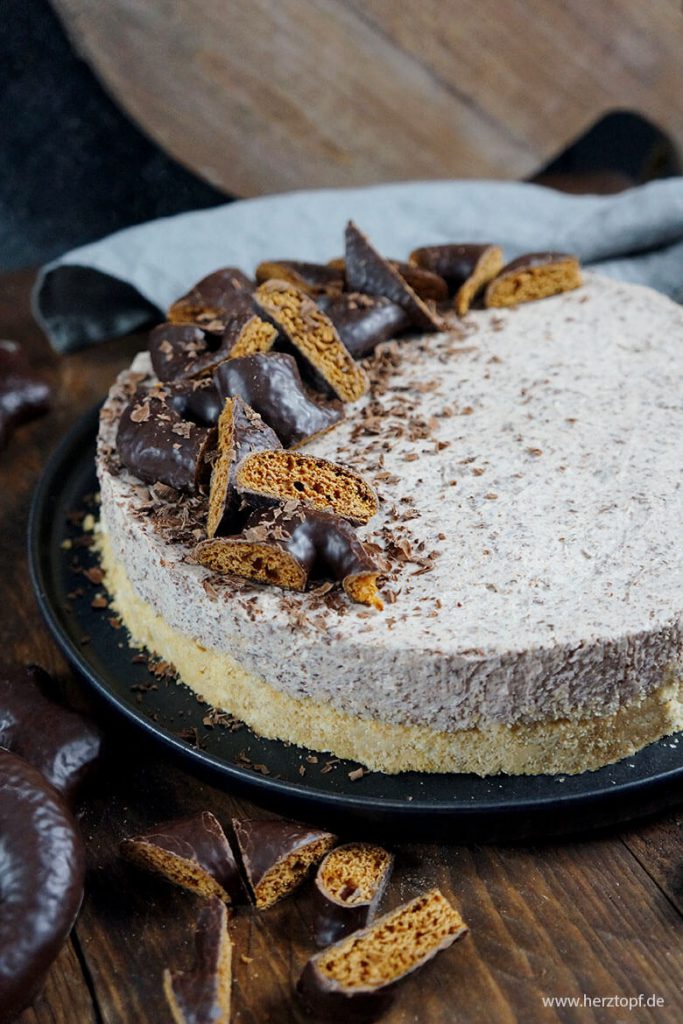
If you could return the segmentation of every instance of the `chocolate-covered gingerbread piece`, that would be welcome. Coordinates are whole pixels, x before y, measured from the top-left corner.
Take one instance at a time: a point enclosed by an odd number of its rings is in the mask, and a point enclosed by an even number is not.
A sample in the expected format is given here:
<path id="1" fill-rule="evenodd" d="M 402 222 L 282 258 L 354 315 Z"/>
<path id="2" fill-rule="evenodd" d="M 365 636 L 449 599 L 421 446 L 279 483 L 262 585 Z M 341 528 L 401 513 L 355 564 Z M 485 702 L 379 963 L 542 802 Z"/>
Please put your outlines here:
<path id="1" fill-rule="evenodd" d="M 269 280 L 278 279 L 294 285 L 301 290 L 313 296 L 340 293 L 344 287 L 344 272 L 329 265 L 293 260 L 271 260 L 264 261 L 257 266 L 255 275 L 257 282 L 262 283 Z"/>
<path id="2" fill-rule="evenodd" d="M 319 865 L 315 878 L 314 897 L 315 915 L 314 930 L 316 945 L 324 947 L 369 924 L 374 918 L 390 877 L 393 865 L 393 856 L 381 847 L 366 843 L 349 843 L 332 850 Z"/>
<path id="3" fill-rule="evenodd" d="M 233 827 L 240 850 L 243 865 L 257 908 L 264 909 L 271 906 L 289 894 L 301 884 L 311 868 L 321 860 L 337 841 L 337 837 L 330 833 L 301 824 L 283 819 L 233 819 Z"/>
<path id="4" fill-rule="evenodd" d="M 63 798 L 36 768 L 14 753 L 0 747 L 0 1024 L 9 1024 L 39 993 L 49 969 L 71 931 L 82 900 L 85 871 L 84 849 L 75 821 Z"/>
<path id="5" fill-rule="evenodd" d="M 224 328 L 230 318 L 246 311 L 254 312 L 251 296 L 255 283 L 235 267 L 226 267 L 218 270 L 201 279 L 189 292 L 174 302 L 168 310 L 168 320 L 173 323 L 193 323 L 209 327 L 215 330 Z"/>
<path id="6" fill-rule="evenodd" d="M 219 822 L 211 812 L 204 811 L 192 816 L 161 824 L 141 835 L 124 839 L 120 845 L 120 853 L 135 864 L 158 874 L 174 884 L 204 897 L 216 896 L 225 903 L 244 901 L 245 894 L 236 860 L 228 840 Z"/>
<path id="7" fill-rule="evenodd" d="M 421 299 L 439 302 L 448 298 L 448 286 L 445 280 L 438 274 L 411 263 L 388 258 L 387 264 L 395 269 L 405 281 Z M 329 260 L 328 267 L 346 277 L 346 262 L 344 258 Z"/>
<path id="8" fill-rule="evenodd" d="M 54 685 L 48 674 L 35 665 L 0 677 L 0 746 L 19 755 L 39 770 L 71 806 L 80 788 L 100 755 L 102 739 L 99 729 L 85 717 L 51 700 L 44 692 Z"/>
<path id="9" fill-rule="evenodd" d="M 200 542 L 195 549 L 194 556 L 199 563 L 216 572 L 240 576 L 262 583 L 303 592 L 314 570 L 315 578 L 338 580 L 351 600 L 382 610 L 383 605 L 377 589 L 377 579 L 380 571 L 349 523 L 337 515 L 307 507 L 299 503 L 291 501 L 275 508 L 255 511 L 248 518 L 243 532 L 238 537 L 216 538 Z"/>
<path id="10" fill-rule="evenodd" d="M 302 1001 L 308 1010 L 326 1021 L 372 1021 L 390 1005 L 398 985 L 409 976 L 466 933 L 467 927 L 457 912 L 439 890 L 435 888 L 383 916 L 370 925 L 355 932 L 314 956 L 306 964 L 297 986 Z"/>
<path id="11" fill-rule="evenodd" d="M 349 290 L 374 295 L 383 296 L 402 307 L 410 317 L 414 326 L 426 331 L 441 330 L 443 325 L 441 318 L 421 299 L 390 262 L 379 254 L 366 236 L 351 221 L 347 224 L 345 236 L 345 261 L 347 286 Z"/>
<path id="12" fill-rule="evenodd" d="M 343 405 L 337 401 L 325 402 L 313 398 L 303 384 L 295 359 L 287 353 L 274 352 L 228 360 L 217 368 L 213 377 L 222 399 L 238 396 L 261 416 L 264 421 L 275 431 L 284 447 L 295 447 L 307 440 L 329 430 L 344 417 Z"/>
<path id="13" fill-rule="evenodd" d="M 289 500 L 298 501 L 316 508 L 331 511 L 355 524 L 367 523 L 378 511 L 378 500 L 375 491 L 360 474 L 342 465 L 311 455 L 285 450 L 261 450 L 247 456 L 238 465 L 235 474 L 235 487 L 248 504 L 261 506 Z"/>
<path id="14" fill-rule="evenodd" d="M 215 427 L 224 405 L 212 378 L 203 377 L 183 382 L 174 382 L 167 385 L 167 393 L 169 403 L 182 419 L 190 421 L 204 427 Z"/>
<path id="15" fill-rule="evenodd" d="M 218 456 L 212 468 L 207 525 L 207 537 L 235 532 L 239 527 L 239 518 L 243 501 L 235 487 L 235 473 L 237 467 L 247 455 L 255 452 L 282 447 L 276 433 L 239 397 L 227 399 L 218 422 Z"/>
<path id="16" fill-rule="evenodd" d="M 165 323 L 158 326 L 149 335 L 149 348 L 152 364 L 158 378 L 162 381 L 184 380 L 210 373 L 227 358 L 232 358 L 269 350 L 277 337 L 277 328 L 258 317 L 253 311 L 245 311 L 230 318 L 222 332 L 211 332 L 190 324 Z"/>
<path id="17" fill-rule="evenodd" d="M 195 936 L 196 959 L 194 969 L 187 971 L 173 971 L 166 969 L 163 976 L 164 992 L 175 1024 L 230 1024 L 232 945 L 228 931 L 228 913 L 223 903 L 214 896 L 203 908 L 199 916 Z"/>
<path id="18" fill-rule="evenodd" d="M 4 447 L 15 428 L 21 424 L 45 413 L 50 408 L 50 390 L 48 385 L 32 370 L 20 345 L 14 341 L 2 340 L 0 344 L 0 450 Z"/>
<path id="19" fill-rule="evenodd" d="M 486 307 L 506 307 L 540 299 L 578 288 L 582 283 L 581 269 L 578 259 L 572 255 L 555 252 L 539 252 L 526 254 L 508 263 L 487 286 L 484 299 Z"/>
<path id="20" fill-rule="evenodd" d="M 342 341 L 349 352 L 355 359 L 360 359 L 371 353 L 379 343 L 397 337 L 411 328 L 412 324 L 410 317 L 402 307 L 382 296 L 371 296 L 356 292 L 351 292 L 333 296 L 321 296 L 318 300 L 318 304 L 332 321 Z"/>
<path id="21" fill-rule="evenodd" d="M 468 311 L 474 299 L 489 281 L 499 273 L 503 265 L 503 255 L 500 247 L 489 243 L 483 244 L 464 243 L 426 246 L 413 250 L 409 258 L 415 266 L 439 274 L 447 283 L 450 290 L 455 295 L 454 304 L 457 312 L 461 317 Z"/>
<path id="22" fill-rule="evenodd" d="M 142 480 L 149 483 L 162 482 L 176 489 L 191 492 L 196 491 L 208 476 L 207 457 L 215 441 L 215 430 L 198 425 L 183 417 L 172 400 L 173 391 L 167 387 L 157 386 L 148 390 L 140 387 L 121 415 L 116 440 L 118 454 L 124 466 Z"/>
<path id="23" fill-rule="evenodd" d="M 258 305 L 278 326 L 281 332 L 293 348 L 312 368 L 339 399 L 346 402 L 354 402 L 368 390 L 368 380 L 366 374 L 356 363 L 344 346 L 332 322 L 316 304 L 312 297 L 295 286 L 282 281 L 270 280 L 260 285 L 255 293 L 255 299 Z"/>

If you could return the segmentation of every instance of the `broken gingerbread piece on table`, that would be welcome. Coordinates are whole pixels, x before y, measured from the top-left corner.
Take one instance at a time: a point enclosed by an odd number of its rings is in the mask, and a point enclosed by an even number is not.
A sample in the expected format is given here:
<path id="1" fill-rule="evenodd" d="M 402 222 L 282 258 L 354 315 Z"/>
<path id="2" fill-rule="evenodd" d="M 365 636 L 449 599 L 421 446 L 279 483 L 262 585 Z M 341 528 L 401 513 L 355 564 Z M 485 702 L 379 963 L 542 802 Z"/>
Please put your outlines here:
<path id="1" fill-rule="evenodd" d="M 454 294 L 454 306 L 458 315 L 464 316 L 479 293 L 483 290 L 484 286 L 498 274 L 503 266 L 503 253 L 499 246 L 489 243 L 450 243 L 422 247 L 412 250 L 409 259 L 411 264 L 439 275 L 445 280 L 451 293 Z"/>
<path id="2" fill-rule="evenodd" d="M 283 819 L 233 819 L 232 824 L 240 851 L 243 866 L 258 909 L 266 909 L 293 892 L 304 880 L 310 871 L 329 851 L 337 841 L 337 837 L 331 833 L 304 824 Z"/>
<path id="3" fill-rule="evenodd" d="M 230 1024 L 232 973 L 232 944 L 228 929 L 228 913 L 224 904 L 219 898 L 212 897 L 200 912 L 195 933 L 195 965 L 189 970 L 183 971 L 164 969 L 163 988 L 174 1024 Z"/>
<path id="4" fill-rule="evenodd" d="M 315 878 L 313 900 L 315 909 L 314 926 L 315 941 L 318 946 L 324 947 L 371 923 L 375 916 L 389 880 L 393 866 L 393 856 L 383 848 L 369 843 L 355 842 L 337 847 L 327 854 L 319 866 Z"/>
<path id="5" fill-rule="evenodd" d="M 136 865 L 161 876 L 171 883 L 203 897 L 217 897 L 225 903 L 244 902 L 246 895 L 236 859 L 225 833 L 215 816 L 208 810 L 194 815 L 161 824 L 143 834 L 122 840 L 120 844 L 121 855 Z"/>
<path id="6" fill-rule="evenodd" d="M 383 916 L 370 925 L 353 933 L 312 957 L 305 966 L 297 986 L 300 997 L 307 1010 L 326 1021 L 372 1021 L 389 1007 L 400 983 L 465 934 L 468 930 L 460 915 L 439 890 L 435 888 Z"/>
<path id="7" fill-rule="evenodd" d="M 184 295 L 171 304 L 167 314 L 168 321 L 172 323 L 198 324 L 214 330 L 222 329 L 233 315 L 246 311 L 253 311 L 251 294 L 255 286 L 254 282 L 238 269 L 233 267 L 227 267 L 216 270 L 200 280 Z"/>
<path id="8" fill-rule="evenodd" d="M 578 258 L 570 254 L 555 252 L 539 252 L 525 254 L 507 264 L 487 286 L 484 297 L 486 308 L 498 308 L 507 307 L 548 297 L 578 288 L 582 283 L 581 267 Z"/>
<path id="9" fill-rule="evenodd" d="M 318 297 L 317 302 L 333 323 L 343 343 L 353 358 L 360 359 L 372 353 L 378 344 L 397 337 L 411 329 L 413 321 L 402 307 L 382 296 L 371 296 L 358 292 L 351 292 Z"/>
<path id="10" fill-rule="evenodd" d="M 50 388 L 40 375 L 32 369 L 22 348 L 18 343 L 10 340 L 0 340 L 0 450 L 5 446 L 16 427 L 47 412 L 50 407 Z"/>
<path id="11" fill-rule="evenodd" d="M 303 383 L 294 357 L 285 352 L 269 352 L 228 360 L 215 369 L 214 380 L 222 399 L 238 396 L 261 416 L 264 421 L 275 431 L 284 447 L 295 447 L 331 429 L 345 417 L 342 403 L 337 400 L 326 401 L 313 397 Z"/>
<path id="12" fill-rule="evenodd" d="M 268 280 L 277 279 L 291 284 L 313 296 L 328 294 L 338 294 L 343 290 L 345 282 L 343 270 L 339 270 L 329 265 L 295 260 L 270 260 L 261 262 L 256 269 L 255 275 L 258 283 L 263 283 Z"/>
<path id="13" fill-rule="evenodd" d="M 312 369 L 339 399 L 345 402 L 354 402 L 367 392 L 369 382 L 364 370 L 356 363 L 343 344 L 334 325 L 310 295 L 293 285 L 280 280 L 269 280 L 259 286 L 255 294 L 256 303 L 278 326 L 281 332 L 292 348 Z"/>

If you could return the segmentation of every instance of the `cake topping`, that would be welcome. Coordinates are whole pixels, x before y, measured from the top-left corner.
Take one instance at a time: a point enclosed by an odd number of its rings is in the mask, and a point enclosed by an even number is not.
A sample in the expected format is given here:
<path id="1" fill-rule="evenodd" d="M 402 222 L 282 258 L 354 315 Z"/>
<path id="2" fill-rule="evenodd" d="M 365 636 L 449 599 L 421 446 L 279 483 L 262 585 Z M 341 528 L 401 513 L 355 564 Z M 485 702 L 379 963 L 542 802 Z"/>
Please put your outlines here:
<path id="1" fill-rule="evenodd" d="M 332 296 L 321 296 L 318 300 L 318 304 L 325 312 L 336 328 L 342 341 L 349 352 L 356 359 L 360 359 L 372 352 L 379 343 L 398 336 L 411 328 L 411 318 L 401 306 L 381 296 L 369 296 L 362 293 L 353 292 Z"/>
<path id="2" fill-rule="evenodd" d="M 0 342 L 0 448 L 4 447 L 16 426 L 46 412 L 50 404 L 50 390 L 47 384 L 31 370 L 23 350 L 16 342 L 5 340 Z"/>
<path id="3" fill-rule="evenodd" d="M 301 290 L 313 296 L 338 293 L 342 291 L 344 286 L 344 277 L 343 268 L 340 270 L 328 265 L 292 260 L 278 260 L 261 262 L 256 269 L 256 280 L 260 283 L 273 279 L 278 279 L 294 285 Z"/>
<path id="4" fill-rule="evenodd" d="M 386 263 L 400 274 L 403 279 L 421 299 L 439 302 L 448 298 L 449 291 L 447 283 L 439 274 L 411 263 L 393 259 L 387 259 Z M 344 258 L 339 258 L 329 262 L 328 266 L 339 271 L 345 279 L 346 273 L 346 262 Z"/>
<path id="5" fill-rule="evenodd" d="M 69 804 L 73 803 L 80 787 L 98 759 L 101 748 L 101 735 L 96 726 L 83 716 L 54 702 L 44 692 L 55 686 L 46 672 L 36 666 L 31 666 L 0 679 L 0 745 L 22 757 L 41 772 L 48 782 L 58 790 Z"/>
<path id="6" fill-rule="evenodd" d="M 462 317 L 469 309 L 473 300 L 486 284 L 499 273 L 503 265 L 503 255 L 500 247 L 492 244 L 476 244 L 466 243 L 427 246 L 416 249 L 410 254 L 410 262 L 416 266 L 440 275 L 446 281 L 450 291 L 455 294 L 455 309 Z"/>
<path id="7" fill-rule="evenodd" d="M 269 350 L 277 337 L 277 329 L 262 320 L 251 311 L 247 310 L 231 317 L 222 331 L 212 332 L 191 324 L 166 323 L 154 328 L 149 337 L 149 348 L 153 367 L 160 381 L 182 380 L 210 373 L 226 358 L 242 356 Z"/>
<path id="8" fill-rule="evenodd" d="M 232 945 L 228 931 L 228 914 L 224 905 L 218 898 L 212 898 L 201 911 L 195 934 L 196 964 L 192 970 L 183 972 L 166 969 L 163 976 L 164 992 L 175 1024 L 229 1024 L 230 1020 L 232 960 Z"/>
<path id="9" fill-rule="evenodd" d="M 255 294 L 256 303 L 274 320 L 293 347 L 320 376 L 338 398 L 347 402 L 353 402 L 362 396 L 368 388 L 368 381 L 364 371 L 357 365 L 344 346 L 332 322 L 309 295 L 294 286 L 283 281 L 271 280 L 260 285 Z"/>
<path id="10" fill-rule="evenodd" d="M 168 402 L 183 420 L 188 420 L 202 426 L 211 427 L 216 425 L 223 407 L 223 402 L 213 381 L 209 376 L 189 381 L 169 384 L 167 388 Z"/>
<path id="11" fill-rule="evenodd" d="M 281 819 L 233 819 L 233 826 L 240 850 L 244 869 L 253 893 L 257 908 L 264 909 L 271 906 L 294 891 L 304 879 L 312 866 L 318 863 L 338 840 L 333 834 L 302 824 Z"/>
<path id="12" fill-rule="evenodd" d="M 488 285 L 485 294 L 485 306 L 490 307 L 503 307 L 536 300 L 574 289 L 581 285 L 582 279 L 579 261 L 572 255 L 554 252 L 527 253 L 508 263 Z"/>
<path id="13" fill-rule="evenodd" d="M 234 317 L 229 321 L 223 334 L 222 345 L 229 358 L 238 358 L 269 351 L 273 346 L 278 336 L 278 331 L 272 324 L 249 312 L 245 312 Z"/>
<path id="14" fill-rule="evenodd" d="M 226 361 L 217 368 L 214 377 L 219 393 L 223 398 L 239 396 L 274 430 L 285 447 L 294 447 L 315 436 L 330 430 L 344 415 L 342 404 L 336 401 L 324 402 L 313 398 L 304 386 L 294 358 L 286 353 L 266 353 Z"/>
<path id="15" fill-rule="evenodd" d="M 274 431 L 264 422 L 260 416 L 238 396 L 227 400 L 218 422 L 218 457 L 214 464 L 211 477 L 207 531 L 209 539 L 218 533 L 231 533 L 238 527 L 238 515 L 242 501 L 235 488 L 235 471 L 238 464 L 250 453 L 282 447 Z"/>
<path id="16" fill-rule="evenodd" d="M 298 983 L 298 990 L 306 1008 L 328 1021 L 371 1021 L 391 1003 L 397 984 L 467 932 L 467 927 L 457 912 L 439 890 L 435 888 L 385 915 L 369 926 L 356 932 L 324 950 L 309 960 Z"/>
<path id="17" fill-rule="evenodd" d="M 35 998 L 53 961 L 57 956 L 72 927 L 82 901 L 85 870 L 84 850 L 74 819 L 62 797 L 35 767 L 14 753 L 0 747 L 0 830 L 1 834 L 0 885 L 0 1019 L 8 1024 Z"/>
<path id="18" fill-rule="evenodd" d="M 275 451 L 270 450 L 248 455 L 238 466 L 235 476 L 236 488 L 250 504 L 257 505 L 289 500 L 299 501 L 319 509 L 327 509 L 357 524 L 368 522 L 378 511 L 378 501 L 376 493 L 360 474 L 336 463 L 307 454 L 283 450 Z"/>
<path id="19" fill-rule="evenodd" d="M 120 844 L 121 854 L 137 865 L 160 875 L 176 885 L 202 896 L 209 897 L 215 896 L 226 903 L 244 901 L 245 894 L 236 860 L 226 836 L 219 822 L 211 812 L 204 811 L 192 816 L 163 824 L 142 835 L 125 839 Z"/>
<path id="20" fill-rule="evenodd" d="M 441 320 L 417 294 L 390 262 L 380 255 L 367 238 L 351 221 L 346 227 L 346 253 L 345 258 L 347 286 L 350 290 L 385 297 L 399 305 L 407 312 L 415 326 L 427 331 L 442 329 L 443 324 Z"/>
<path id="21" fill-rule="evenodd" d="M 319 865 L 315 880 L 314 900 L 316 913 L 315 920 L 315 937 L 317 945 L 324 947 L 365 926 L 373 920 L 389 879 L 393 865 L 393 856 L 381 847 L 365 843 L 350 843 L 333 849 Z"/>
<path id="22" fill-rule="evenodd" d="M 271 509 L 254 511 L 248 518 L 243 533 L 236 537 L 209 539 L 198 544 L 193 554 L 199 563 L 217 572 L 236 575 L 288 589 L 302 591 L 312 576 L 341 582 L 345 591 L 353 601 L 369 605 L 381 610 L 383 605 L 377 590 L 377 580 L 380 570 L 347 521 L 332 513 L 311 509 L 293 501 Z"/>
<path id="23" fill-rule="evenodd" d="M 172 304 L 168 312 L 168 320 L 173 323 L 194 323 L 217 329 L 224 327 L 229 319 L 238 313 L 253 309 L 251 298 L 254 282 L 236 268 L 229 267 L 220 269 L 203 278 L 186 294 Z"/>
<path id="24" fill-rule="evenodd" d="M 122 463 L 139 478 L 149 483 L 160 482 L 179 490 L 195 492 L 208 474 L 207 456 L 213 444 L 215 431 L 198 425 L 178 412 L 172 400 L 173 393 L 170 388 L 158 386 L 148 390 L 140 387 L 121 415 L 117 436 L 117 449 Z"/>

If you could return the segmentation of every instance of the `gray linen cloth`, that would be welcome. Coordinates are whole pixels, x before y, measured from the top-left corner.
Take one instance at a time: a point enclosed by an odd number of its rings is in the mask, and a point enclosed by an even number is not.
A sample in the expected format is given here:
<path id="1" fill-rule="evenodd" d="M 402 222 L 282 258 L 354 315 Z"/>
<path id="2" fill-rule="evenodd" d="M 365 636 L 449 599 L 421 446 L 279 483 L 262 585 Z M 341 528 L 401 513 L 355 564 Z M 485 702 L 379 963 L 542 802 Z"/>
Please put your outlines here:
<path id="1" fill-rule="evenodd" d="M 494 242 L 502 245 L 507 260 L 529 251 L 552 249 L 575 253 L 584 263 L 614 278 L 647 284 L 683 303 L 683 177 L 654 182 L 613 196 L 573 196 L 525 183 L 474 181 L 413 182 L 360 188 L 304 191 L 244 200 L 208 210 L 183 214 L 136 226 L 68 253 L 40 270 L 34 291 L 34 314 L 56 349 L 65 352 L 129 332 L 154 318 L 203 276 L 222 266 L 233 265 L 251 274 L 256 264 L 266 258 L 291 258 L 322 262 L 342 254 L 344 225 L 352 217 L 385 255 L 402 259 L 417 245 L 448 242 Z"/>

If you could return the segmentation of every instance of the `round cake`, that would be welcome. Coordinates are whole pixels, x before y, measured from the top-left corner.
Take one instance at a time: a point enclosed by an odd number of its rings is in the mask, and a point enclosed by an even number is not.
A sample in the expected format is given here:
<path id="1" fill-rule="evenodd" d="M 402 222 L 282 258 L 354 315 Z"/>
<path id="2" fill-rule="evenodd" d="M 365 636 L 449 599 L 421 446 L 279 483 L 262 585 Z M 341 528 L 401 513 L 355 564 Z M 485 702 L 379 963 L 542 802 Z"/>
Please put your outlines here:
<path id="1" fill-rule="evenodd" d="M 616 761 L 683 726 L 683 565 L 680 537 L 683 520 L 683 312 L 673 302 L 646 288 L 588 275 L 582 288 L 512 308 L 472 311 L 451 330 L 382 344 L 364 363 L 372 388 L 334 429 L 308 442 L 302 450 L 352 467 L 376 487 L 380 512 L 358 532 L 383 561 L 382 611 L 351 603 L 342 590 L 326 585 L 299 594 L 216 573 L 196 563 L 193 549 L 206 534 L 207 496 L 200 494 L 171 502 L 163 489 L 144 484 L 116 461 L 117 421 L 136 386 L 154 379 L 148 354 L 141 353 L 113 386 L 101 416 L 97 467 L 101 491 L 100 547 L 107 588 L 133 640 L 175 665 L 180 680 L 208 702 L 241 719 L 259 734 L 351 759 L 382 772 L 577 773 Z"/>

